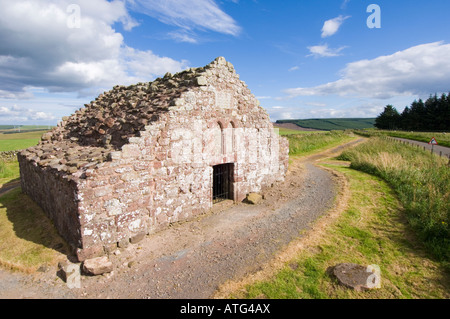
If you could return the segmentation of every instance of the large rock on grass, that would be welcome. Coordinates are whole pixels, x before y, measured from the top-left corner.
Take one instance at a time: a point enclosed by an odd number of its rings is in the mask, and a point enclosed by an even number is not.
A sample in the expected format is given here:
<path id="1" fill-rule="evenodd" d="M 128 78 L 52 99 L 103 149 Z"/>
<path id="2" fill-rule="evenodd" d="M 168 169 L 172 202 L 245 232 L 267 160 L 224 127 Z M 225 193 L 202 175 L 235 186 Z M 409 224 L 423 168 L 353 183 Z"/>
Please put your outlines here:
<path id="1" fill-rule="evenodd" d="M 380 287 L 380 274 L 373 272 L 373 268 L 356 264 L 350 263 L 342 263 L 335 266 L 332 270 L 332 272 L 339 282 L 339 283 L 348 288 L 353 289 L 357 291 L 361 291 L 368 290 Z"/>

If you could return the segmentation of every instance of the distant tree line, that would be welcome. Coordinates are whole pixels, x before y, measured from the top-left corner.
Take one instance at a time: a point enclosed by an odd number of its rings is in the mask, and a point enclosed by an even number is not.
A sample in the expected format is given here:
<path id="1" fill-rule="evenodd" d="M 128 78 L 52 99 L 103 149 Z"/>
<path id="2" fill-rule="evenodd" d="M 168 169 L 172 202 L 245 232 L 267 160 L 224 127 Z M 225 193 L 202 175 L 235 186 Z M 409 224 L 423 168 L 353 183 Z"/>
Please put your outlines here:
<path id="1" fill-rule="evenodd" d="M 391 105 L 387 105 L 384 110 L 376 119 L 374 124 L 376 128 L 393 130 L 395 129 L 413 131 L 450 131 L 450 92 L 448 95 L 444 94 L 440 97 L 435 94 L 434 96 L 430 96 L 425 102 L 420 99 L 413 102 L 411 106 L 407 106 L 401 114 Z"/>

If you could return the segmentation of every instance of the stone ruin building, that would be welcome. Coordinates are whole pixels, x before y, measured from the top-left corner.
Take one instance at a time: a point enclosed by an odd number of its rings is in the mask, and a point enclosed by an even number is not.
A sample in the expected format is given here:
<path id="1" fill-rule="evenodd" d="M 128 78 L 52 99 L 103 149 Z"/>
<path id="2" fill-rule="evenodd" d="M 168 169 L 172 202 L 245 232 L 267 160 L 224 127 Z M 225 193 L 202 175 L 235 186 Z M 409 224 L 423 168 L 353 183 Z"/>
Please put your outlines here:
<path id="1" fill-rule="evenodd" d="M 215 202 L 224 199 L 242 201 L 248 193 L 260 191 L 262 187 L 284 179 L 288 164 L 288 141 L 275 132 L 268 115 L 235 71 L 232 64 L 220 57 L 204 67 L 192 68 L 172 75 L 168 73 L 152 82 L 126 86 L 116 86 L 111 90 L 102 94 L 69 117 L 64 117 L 57 127 L 43 135 L 38 145 L 18 153 L 22 188 L 48 215 L 61 235 L 75 250 L 79 261 L 99 256 L 120 243 L 136 240 L 166 227 L 171 223 L 188 219 L 210 210 Z"/>

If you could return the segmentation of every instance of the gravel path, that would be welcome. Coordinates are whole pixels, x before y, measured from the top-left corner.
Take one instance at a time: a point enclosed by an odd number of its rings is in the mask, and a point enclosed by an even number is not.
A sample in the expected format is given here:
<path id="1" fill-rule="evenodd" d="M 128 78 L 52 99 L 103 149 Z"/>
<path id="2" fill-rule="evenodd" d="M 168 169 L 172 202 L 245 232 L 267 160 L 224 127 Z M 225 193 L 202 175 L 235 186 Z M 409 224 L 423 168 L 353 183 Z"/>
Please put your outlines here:
<path id="1" fill-rule="evenodd" d="M 90 277 L 82 276 L 80 288 L 68 289 L 64 282 L 55 276 L 55 269 L 29 276 L 0 271 L 0 298 L 167 298 L 185 299 L 194 298 L 210 298 L 221 284 L 230 279 L 238 279 L 248 274 L 256 272 L 290 242 L 299 237 L 301 232 L 309 228 L 310 224 L 332 207 L 334 198 L 337 193 L 332 174 L 314 165 L 314 161 L 326 155 L 316 155 L 292 163 L 286 180 L 263 191 L 264 199 L 260 205 L 250 205 L 242 203 L 233 206 L 226 202 L 214 207 L 214 211 L 189 222 L 181 223 L 148 237 L 139 243 L 111 254 L 110 258 L 115 267 L 113 273 L 104 276 Z"/>

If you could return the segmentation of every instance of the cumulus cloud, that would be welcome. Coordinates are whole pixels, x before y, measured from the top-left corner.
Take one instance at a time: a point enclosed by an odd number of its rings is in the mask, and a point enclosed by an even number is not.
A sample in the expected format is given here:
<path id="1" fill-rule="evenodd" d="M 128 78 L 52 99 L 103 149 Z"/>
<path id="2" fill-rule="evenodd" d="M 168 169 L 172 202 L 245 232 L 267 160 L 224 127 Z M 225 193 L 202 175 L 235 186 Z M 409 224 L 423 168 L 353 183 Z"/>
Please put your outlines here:
<path id="1" fill-rule="evenodd" d="M 340 79 L 336 81 L 309 88 L 300 87 L 285 90 L 291 97 L 298 96 L 331 95 L 347 96 L 351 95 L 364 97 L 386 99 L 401 95 L 409 96 L 418 95 L 425 95 L 442 92 L 448 92 L 450 85 L 450 45 L 442 42 L 436 42 L 415 46 L 391 55 L 383 56 L 370 60 L 362 60 L 350 63 L 342 70 Z"/>
<path id="2" fill-rule="evenodd" d="M 347 47 L 344 46 L 339 48 L 333 49 L 328 47 L 328 43 L 323 45 L 312 46 L 308 47 L 308 48 L 311 53 L 311 54 L 307 56 L 322 57 L 332 57 L 339 56 L 341 51 Z"/>
<path id="3" fill-rule="evenodd" d="M 67 8 L 74 2 L 70 0 L 18 0 L 14 1 L 0 0 L 0 37 L 2 41 L 0 48 L 0 98 L 22 98 L 27 97 L 26 87 L 42 87 L 54 92 L 80 92 L 97 87 L 110 87 L 116 84 L 130 84 L 136 81 L 147 81 L 166 72 L 175 72 L 187 67 L 187 61 L 177 61 L 167 57 L 158 56 L 149 50 L 145 51 L 133 49 L 125 45 L 123 36 L 112 28 L 113 24 L 120 23 L 129 30 L 138 24 L 128 13 L 125 2 L 117 0 L 112 1 L 102 0 L 77 0 L 80 11 L 79 28 L 70 28 L 67 20 L 72 18 L 72 12 Z"/>
<path id="4" fill-rule="evenodd" d="M 321 37 L 324 38 L 334 35 L 338 31 L 342 24 L 346 19 L 350 18 L 350 16 L 343 16 L 341 15 L 337 17 L 326 21 L 325 21 L 323 26 L 322 31 Z"/>
<path id="5" fill-rule="evenodd" d="M 14 105 L 10 107 L 0 106 L 0 121 L 6 119 L 10 122 L 25 122 L 46 121 L 51 121 L 56 119 L 52 114 L 25 108 L 17 105 Z"/>
<path id="6" fill-rule="evenodd" d="M 129 0 L 130 6 L 134 11 L 139 12 L 158 19 L 160 22 L 178 27 L 185 32 L 173 32 L 169 34 L 179 41 L 192 42 L 196 42 L 193 36 L 193 30 L 210 31 L 236 36 L 241 32 L 241 28 L 233 18 L 220 9 L 216 2 L 212 0 L 192 0 L 188 1 L 182 0 L 168 0 L 164 1 L 156 0 Z"/>

